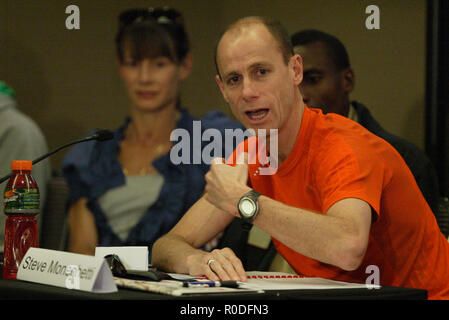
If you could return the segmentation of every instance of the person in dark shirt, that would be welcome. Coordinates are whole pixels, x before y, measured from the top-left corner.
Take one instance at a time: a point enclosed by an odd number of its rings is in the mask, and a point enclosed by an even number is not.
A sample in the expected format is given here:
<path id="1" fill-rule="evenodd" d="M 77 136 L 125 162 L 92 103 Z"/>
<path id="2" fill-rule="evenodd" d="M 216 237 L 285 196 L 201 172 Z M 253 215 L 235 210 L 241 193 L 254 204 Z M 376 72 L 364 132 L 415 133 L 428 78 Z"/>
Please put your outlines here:
<path id="1" fill-rule="evenodd" d="M 408 141 L 385 130 L 374 118 L 366 106 L 356 101 L 351 101 L 349 96 L 354 87 L 355 76 L 350 64 L 347 52 L 343 44 L 336 37 L 318 30 L 304 30 L 294 34 L 291 38 L 294 49 L 303 59 L 304 67 L 304 79 L 300 86 L 300 90 L 303 95 L 304 102 L 310 107 L 316 107 L 322 109 L 324 113 L 336 113 L 354 120 L 376 135 L 390 143 L 401 155 L 414 175 L 416 181 L 433 212 L 437 214 L 438 210 L 439 190 L 437 177 L 435 168 L 426 154 L 415 145 Z"/>

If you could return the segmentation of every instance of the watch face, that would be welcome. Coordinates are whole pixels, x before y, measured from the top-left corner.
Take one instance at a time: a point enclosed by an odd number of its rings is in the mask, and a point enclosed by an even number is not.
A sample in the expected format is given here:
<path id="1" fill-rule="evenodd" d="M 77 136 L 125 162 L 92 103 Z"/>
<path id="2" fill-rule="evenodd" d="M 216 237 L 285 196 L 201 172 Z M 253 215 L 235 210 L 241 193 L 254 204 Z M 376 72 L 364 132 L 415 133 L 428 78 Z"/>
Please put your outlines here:
<path id="1" fill-rule="evenodd" d="M 245 217 L 249 218 L 253 216 L 256 208 L 255 205 L 254 201 L 250 200 L 252 199 L 246 198 L 248 199 L 242 199 L 239 204 L 239 207 L 241 215 Z"/>

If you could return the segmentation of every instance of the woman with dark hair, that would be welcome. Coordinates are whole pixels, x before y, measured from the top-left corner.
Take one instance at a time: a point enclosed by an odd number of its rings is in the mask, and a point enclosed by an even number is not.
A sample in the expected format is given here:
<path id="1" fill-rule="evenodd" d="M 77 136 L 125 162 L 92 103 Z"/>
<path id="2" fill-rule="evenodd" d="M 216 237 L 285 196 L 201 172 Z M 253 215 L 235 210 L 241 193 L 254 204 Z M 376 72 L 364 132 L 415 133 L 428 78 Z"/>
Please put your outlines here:
<path id="1" fill-rule="evenodd" d="M 193 123 L 195 119 L 181 106 L 180 83 L 188 77 L 193 68 L 188 39 L 181 16 L 176 10 L 167 8 L 125 10 L 119 17 L 119 28 L 116 38 L 118 72 L 124 83 L 130 102 L 129 116 L 123 125 L 116 129 L 113 140 L 102 142 L 91 142 L 74 146 L 64 160 L 62 169 L 70 189 L 68 220 L 70 234 L 69 251 L 93 255 L 96 246 L 148 246 L 151 255 L 151 245 L 161 236 L 169 231 L 193 203 L 202 195 L 205 183 L 204 175 L 209 169 L 208 164 L 174 164 L 170 158 L 170 150 L 173 144 L 169 136 L 175 128 L 185 129 L 193 139 Z M 211 112 L 201 119 L 201 129 L 214 128 L 219 130 L 241 128 L 240 124 L 217 112 Z"/>

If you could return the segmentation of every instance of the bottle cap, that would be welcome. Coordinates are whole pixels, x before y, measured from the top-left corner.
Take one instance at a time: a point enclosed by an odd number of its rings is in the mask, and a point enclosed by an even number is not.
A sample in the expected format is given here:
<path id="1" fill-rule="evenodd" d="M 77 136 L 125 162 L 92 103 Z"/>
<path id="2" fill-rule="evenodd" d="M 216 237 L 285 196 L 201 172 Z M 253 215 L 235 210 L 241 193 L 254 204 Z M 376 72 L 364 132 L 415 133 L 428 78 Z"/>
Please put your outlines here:
<path id="1" fill-rule="evenodd" d="M 24 160 L 13 160 L 11 164 L 11 169 L 14 170 L 32 170 L 32 161 Z"/>

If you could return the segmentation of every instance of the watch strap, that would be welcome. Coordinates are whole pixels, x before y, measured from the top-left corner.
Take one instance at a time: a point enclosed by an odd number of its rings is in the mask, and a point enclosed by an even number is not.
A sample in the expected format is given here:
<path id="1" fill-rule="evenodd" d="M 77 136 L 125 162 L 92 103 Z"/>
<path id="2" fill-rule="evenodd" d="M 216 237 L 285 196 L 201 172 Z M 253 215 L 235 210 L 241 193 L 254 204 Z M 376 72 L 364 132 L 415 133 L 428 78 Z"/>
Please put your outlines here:
<path id="1" fill-rule="evenodd" d="M 250 191 L 245 194 L 245 196 L 246 196 L 254 200 L 255 201 L 257 201 L 258 197 L 262 194 L 257 191 L 253 189 L 250 190 Z"/>
<path id="2" fill-rule="evenodd" d="M 246 230 L 244 231 L 249 232 L 251 229 L 253 225 L 251 221 L 250 223 L 247 219 L 242 219 L 242 226 L 243 230 Z"/>

